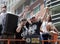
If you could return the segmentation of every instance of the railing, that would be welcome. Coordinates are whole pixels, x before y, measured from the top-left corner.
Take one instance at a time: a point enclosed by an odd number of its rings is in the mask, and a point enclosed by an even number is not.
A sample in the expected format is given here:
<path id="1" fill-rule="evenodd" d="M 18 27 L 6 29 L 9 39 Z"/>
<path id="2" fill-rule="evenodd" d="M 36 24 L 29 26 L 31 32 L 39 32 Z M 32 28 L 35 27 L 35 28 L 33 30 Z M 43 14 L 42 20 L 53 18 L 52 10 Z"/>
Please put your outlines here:
<path id="1" fill-rule="evenodd" d="M 42 44 L 44 44 L 44 42 L 48 42 L 49 43 L 50 42 L 52 44 L 60 44 L 60 40 L 42 40 Z"/>
<path id="2" fill-rule="evenodd" d="M 38 44 L 41 44 L 39 43 L 44 44 L 44 42 L 49 42 L 53 44 L 56 44 L 54 43 L 59 44 L 60 44 L 60 40 L 56 39 L 58 38 L 58 35 L 56 34 L 54 34 L 50 40 L 41 40 L 37 39 L 39 40 L 36 39 L 31 41 L 35 41 L 36 44 L 36 41 L 39 41 Z M 4 42 L 7 41 L 7 44 L 11 44 L 11 42 L 20 41 L 18 42 L 26 42 L 26 40 L 18 39 L 0 39 L 0 41 Z M 31 37 L 31 39 L 32 39 L 32 38 Z M 56 43 L 57 42 L 59 43 Z M 21 44 L 22 43 L 20 43 L 20 44 Z M 32 44 L 32 43 L 31 42 L 31 44 Z"/>
<path id="3" fill-rule="evenodd" d="M 0 39 L 0 41 L 4 41 L 3 42 L 7 41 L 7 44 L 10 44 L 11 41 L 15 42 L 16 41 L 22 42 L 26 40 L 14 39 Z"/>
<path id="4" fill-rule="evenodd" d="M 11 41 L 16 42 L 14 41 L 18 41 L 22 42 L 26 40 L 14 39 L 0 39 L 0 41 L 4 41 L 3 42 L 7 41 L 7 44 L 10 44 Z M 55 42 L 59 42 L 56 44 L 60 44 L 60 40 L 42 40 L 42 42 L 41 40 L 42 44 L 44 44 L 44 42 L 52 42 L 52 44 L 55 44 Z"/>

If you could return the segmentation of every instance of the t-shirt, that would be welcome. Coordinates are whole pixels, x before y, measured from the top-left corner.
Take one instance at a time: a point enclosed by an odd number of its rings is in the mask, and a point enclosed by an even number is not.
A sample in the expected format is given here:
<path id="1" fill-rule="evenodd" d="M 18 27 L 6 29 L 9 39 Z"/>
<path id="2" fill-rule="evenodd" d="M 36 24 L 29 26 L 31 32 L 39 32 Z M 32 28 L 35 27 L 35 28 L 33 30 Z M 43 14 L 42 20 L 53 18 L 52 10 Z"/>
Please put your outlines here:
<path id="1" fill-rule="evenodd" d="M 0 25 L 2 25 L 3 21 L 4 18 L 6 13 L 1 13 L 0 16 Z"/>
<path id="2" fill-rule="evenodd" d="M 17 40 L 18 39 L 22 39 L 23 37 L 21 35 L 26 29 L 24 27 L 24 26 L 23 26 L 18 34 L 17 32 L 16 35 Z M 25 26 L 27 27 L 26 28 L 30 27 L 29 26 L 29 23 L 27 22 Z"/>
<path id="3" fill-rule="evenodd" d="M 29 25 L 30 28 L 35 31 L 34 35 L 35 33 L 39 35 L 40 35 L 40 27 L 42 23 L 43 22 L 40 21 L 33 23 Z"/>

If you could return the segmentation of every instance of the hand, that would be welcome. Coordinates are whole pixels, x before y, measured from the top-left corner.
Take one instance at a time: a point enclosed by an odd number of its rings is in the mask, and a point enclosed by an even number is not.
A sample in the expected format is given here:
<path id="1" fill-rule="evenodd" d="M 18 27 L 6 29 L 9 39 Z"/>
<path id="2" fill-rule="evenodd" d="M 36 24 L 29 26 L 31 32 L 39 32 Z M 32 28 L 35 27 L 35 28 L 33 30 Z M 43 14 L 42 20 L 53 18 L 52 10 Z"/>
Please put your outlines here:
<path id="1" fill-rule="evenodd" d="M 17 31 L 19 34 L 20 30 L 21 29 L 16 29 L 16 33 Z"/>
<path id="2" fill-rule="evenodd" d="M 27 19 L 28 23 L 31 24 L 33 23 L 31 21 Z"/>

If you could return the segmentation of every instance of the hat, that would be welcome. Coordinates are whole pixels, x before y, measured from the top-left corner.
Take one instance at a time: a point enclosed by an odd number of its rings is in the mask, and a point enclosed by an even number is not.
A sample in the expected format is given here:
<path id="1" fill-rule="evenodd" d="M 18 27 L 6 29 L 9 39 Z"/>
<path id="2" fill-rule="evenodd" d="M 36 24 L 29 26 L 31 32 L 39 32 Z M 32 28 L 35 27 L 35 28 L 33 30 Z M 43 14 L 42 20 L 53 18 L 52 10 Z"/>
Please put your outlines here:
<path id="1" fill-rule="evenodd" d="M 28 20 L 23 18 L 19 21 L 26 21 Z"/>
<path id="2" fill-rule="evenodd" d="M 32 15 L 27 19 L 31 19 L 35 18 L 36 15 Z"/>

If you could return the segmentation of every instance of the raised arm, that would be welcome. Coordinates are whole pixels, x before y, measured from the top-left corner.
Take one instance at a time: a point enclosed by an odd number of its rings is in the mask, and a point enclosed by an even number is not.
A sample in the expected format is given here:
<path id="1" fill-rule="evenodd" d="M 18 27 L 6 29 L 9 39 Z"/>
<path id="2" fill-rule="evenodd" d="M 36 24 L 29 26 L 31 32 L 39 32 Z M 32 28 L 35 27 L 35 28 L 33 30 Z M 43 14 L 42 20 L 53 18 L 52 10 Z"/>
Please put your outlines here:
<path id="1" fill-rule="evenodd" d="M 20 23 L 17 28 L 16 31 L 18 34 L 20 32 L 22 27 L 22 23 Z"/>

